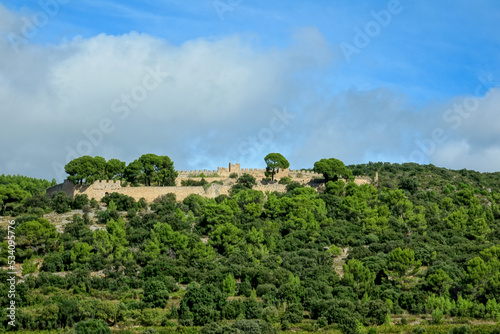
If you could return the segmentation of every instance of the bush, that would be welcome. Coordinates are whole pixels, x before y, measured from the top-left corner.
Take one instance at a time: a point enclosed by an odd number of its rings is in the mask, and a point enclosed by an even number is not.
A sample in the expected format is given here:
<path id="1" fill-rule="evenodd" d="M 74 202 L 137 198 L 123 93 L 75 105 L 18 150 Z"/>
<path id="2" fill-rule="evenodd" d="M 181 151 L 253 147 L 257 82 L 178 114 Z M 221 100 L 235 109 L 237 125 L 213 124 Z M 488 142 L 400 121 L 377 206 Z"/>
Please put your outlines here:
<path id="1" fill-rule="evenodd" d="M 369 323 L 372 324 L 381 325 L 385 322 L 386 317 L 389 313 L 389 308 L 386 303 L 380 300 L 371 300 L 366 303 L 367 311 L 366 317 Z"/>
<path id="2" fill-rule="evenodd" d="M 252 293 L 252 288 L 249 282 L 248 281 L 244 281 L 239 284 L 238 293 L 238 295 L 248 297 L 250 297 L 251 291 Z"/>
<path id="3" fill-rule="evenodd" d="M 417 191 L 418 187 L 417 181 L 413 178 L 402 178 L 399 184 L 399 188 L 402 189 L 406 190 L 412 194 L 413 194 Z"/>
<path id="4" fill-rule="evenodd" d="M 473 332 L 470 326 L 466 325 L 462 325 L 464 326 L 456 327 L 453 328 L 447 333 L 452 334 L 472 334 Z"/>
<path id="5" fill-rule="evenodd" d="M 113 201 L 113 202 L 116 206 L 116 210 L 121 211 L 127 211 L 131 209 L 139 209 L 139 206 L 133 197 L 118 193 L 114 192 L 106 195 L 100 200 L 105 203 L 109 206 L 110 202 Z"/>
<path id="6" fill-rule="evenodd" d="M 63 256 L 61 253 L 51 253 L 47 255 L 46 255 L 43 262 L 42 266 L 40 270 L 42 271 L 49 272 L 60 272 L 65 270 L 65 266 Z"/>
<path id="7" fill-rule="evenodd" d="M 183 186 L 203 186 L 209 183 L 203 178 L 199 181 L 191 179 L 183 180 L 182 179 L 181 184 Z"/>
<path id="8" fill-rule="evenodd" d="M 232 173 L 231 173 L 229 177 L 233 179 L 234 179 L 238 178 L 238 174 L 234 172 Z"/>
<path id="9" fill-rule="evenodd" d="M 47 194 L 36 194 L 31 197 L 26 198 L 23 202 L 23 204 L 24 208 L 28 210 L 30 208 L 40 208 L 44 210 L 49 209 L 50 209 L 51 201 Z"/>
<path id="10" fill-rule="evenodd" d="M 141 333 L 143 334 L 157 334 L 159 333 L 158 330 L 157 330 L 153 328 L 148 328 Z"/>
<path id="11" fill-rule="evenodd" d="M 75 324 L 74 329 L 76 334 L 111 334 L 111 331 L 107 324 L 102 320 L 90 319 L 92 320 L 85 321 L 81 321 Z"/>
<path id="12" fill-rule="evenodd" d="M 328 326 L 328 322 L 327 318 L 322 316 L 323 317 L 319 317 L 317 321 L 318 326 L 321 328 Z"/>
<path id="13" fill-rule="evenodd" d="M 235 328 L 230 327 L 227 325 L 222 325 L 222 326 L 215 323 L 210 323 L 206 325 L 201 329 L 200 333 L 203 334 L 233 334 L 231 333 L 237 334 L 241 333 L 241 331 Z"/>
<path id="14" fill-rule="evenodd" d="M 262 312 L 262 319 L 267 322 L 272 323 L 276 322 L 278 319 L 279 310 L 274 306 L 267 306 L 269 307 L 265 307 Z"/>
<path id="15" fill-rule="evenodd" d="M 99 205 L 98 201 L 93 198 L 92 198 L 89 203 L 90 207 L 93 209 L 99 209 Z"/>
<path id="16" fill-rule="evenodd" d="M 299 182 L 293 181 L 288 184 L 287 185 L 287 192 L 291 192 L 296 189 L 299 188 L 303 187 Z"/>
<path id="17" fill-rule="evenodd" d="M 413 334 L 422 334 L 426 333 L 426 332 L 425 328 L 421 327 L 418 327 L 414 329 L 412 333 Z"/>
<path id="18" fill-rule="evenodd" d="M 249 189 L 250 189 L 257 184 L 255 177 L 252 176 L 252 175 L 245 173 L 237 179 L 237 184 Z"/>
<path id="19" fill-rule="evenodd" d="M 78 194 L 74 196 L 74 197 L 71 204 L 71 208 L 74 210 L 82 210 L 89 202 L 88 196 L 85 194 Z"/>
<path id="20" fill-rule="evenodd" d="M 287 185 L 291 183 L 292 181 L 290 177 L 282 177 L 279 181 L 278 183 L 281 184 Z"/>
<path id="21" fill-rule="evenodd" d="M 97 219 L 99 224 L 105 224 L 110 220 L 112 219 L 116 221 L 120 217 L 117 211 L 115 210 L 107 210 L 103 211 L 97 211 L 96 214 Z"/>
<path id="22" fill-rule="evenodd" d="M 284 319 L 285 320 L 291 322 L 289 323 L 297 324 L 302 322 L 303 318 L 303 308 L 301 304 L 297 303 L 292 303 L 294 304 L 288 304 L 288 305 L 285 312 Z"/>
<path id="23" fill-rule="evenodd" d="M 67 195 L 64 191 L 60 191 L 53 196 L 51 201 L 51 205 L 54 210 L 57 213 L 62 214 L 60 213 L 65 213 L 71 211 L 71 207 L 72 201 Z"/>
<path id="24" fill-rule="evenodd" d="M 288 331 L 290 328 L 290 324 L 288 320 L 283 320 L 281 324 L 281 330 L 284 331 Z"/>
<path id="25" fill-rule="evenodd" d="M 442 310 L 438 309 L 435 309 L 431 314 L 431 320 L 433 324 L 442 324 L 444 321 L 444 315 Z"/>
<path id="26" fill-rule="evenodd" d="M 168 302 L 169 298 L 169 294 L 165 284 L 161 281 L 153 279 L 146 281 L 144 288 L 144 297 L 143 301 L 150 304 L 153 308 L 154 307 L 164 308 Z"/>
<path id="27" fill-rule="evenodd" d="M 275 284 L 259 284 L 256 289 L 256 293 L 258 297 L 262 297 L 262 296 L 270 294 L 275 295 L 277 294 L 277 288 L 273 285 Z"/>

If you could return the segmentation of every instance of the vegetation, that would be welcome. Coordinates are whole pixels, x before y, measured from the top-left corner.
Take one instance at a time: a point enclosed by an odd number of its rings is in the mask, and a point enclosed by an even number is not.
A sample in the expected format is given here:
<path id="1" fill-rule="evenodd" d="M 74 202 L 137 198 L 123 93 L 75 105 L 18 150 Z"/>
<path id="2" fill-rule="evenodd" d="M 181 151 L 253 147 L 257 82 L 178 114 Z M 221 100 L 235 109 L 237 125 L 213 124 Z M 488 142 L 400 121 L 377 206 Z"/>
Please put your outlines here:
<path id="1" fill-rule="evenodd" d="M 269 153 L 264 159 L 266 163 L 267 167 L 266 168 L 266 177 L 268 173 L 269 175 L 270 173 L 272 181 L 274 181 L 274 176 L 278 171 L 279 173 L 279 169 L 284 169 L 289 168 L 290 165 L 288 161 L 284 156 L 279 153 Z"/>
<path id="2" fill-rule="evenodd" d="M 50 182 L 46 180 L 37 179 L 18 175 L 17 176 L 3 175 L 0 175 L 0 215 L 6 215 L 12 213 L 12 212 L 16 214 L 28 212 L 32 213 L 37 209 L 38 212 L 42 212 L 46 211 L 50 205 L 50 201 L 45 195 L 45 189 L 56 184 L 56 180 L 54 179 Z"/>
<path id="3" fill-rule="evenodd" d="M 50 199 L 13 181 L 1 186 L 19 189 L 23 196 L 10 196 L 4 211 L 15 217 L 16 262 L 23 265 L 24 281 L 16 285 L 16 327 L 17 331 L 73 329 L 76 333 L 110 333 L 108 325 L 134 330 L 134 326 L 150 327 L 143 332 L 272 333 L 285 330 L 334 333 L 497 333 L 500 314 L 500 173 L 480 173 L 466 170 L 454 171 L 429 165 L 374 163 L 346 167 L 331 159 L 322 159 L 314 167 L 325 175 L 324 191 L 295 184 L 285 193 L 272 192 L 264 193 L 254 190 L 255 178 L 249 175 L 239 177 L 230 194 L 210 199 L 193 194 L 178 202 L 173 193 L 163 196 L 149 204 L 115 193 L 101 199 L 103 210 L 91 209 L 91 202 L 85 197 L 70 198 L 61 192 Z M 8 330 L 6 308 L 9 303 L 6 271 L 0 269 L 0 302 L 3 310 L 0 314 L 0 326 Z M 45 216 L 50 210 L 63 211 L 80 209 L 60 231 Z M 378 184 L 360 185 L 342 180 L 357 175 L 374 176 L 378 172 Z M 4 266 L 8 263 L 7 231 L 3 226 L 0 260 Z M 162 181 L 152 172 L 147 177 L 150 185 Z"/>
<path id="4" fill-rule="evenodd" d="M 353 179 L 352 172 L 345 166 L 343 162 L 339 160 L 334 158 L 328 159 L 322 159 L 319 161 L 315 162 L 313 171 L 323 175 L 325 179 L 325 182 L 332 181 L 337 181 L 340 177 L 348 181 L 352 181 Z"/>
<path id="5" fill-rule="evenodd" d="M 209 183 L 203 178 L 199 181 L 191 179 L 183 180 L 181 181 L 181 185 L 184 186 L 203 186 Z"/>
<path id="6" fill-rule="evenodd" d="M 175 185 L 175 180 L 177 176 L 173 163 L 168 156 L 158 156 L 154 154 L 144 154 L 139 159 L 135 160 L 126 166 L 125 162 L 115 159 L 111 159 L 108 161 L 101 157 L 95 157 L 85 156 L 77 158 L 71 161 L 65 166 L 65 170 L 68 175 L 68 179 L 76 184 L 91 184 L 97 180 L 123 180 L 131 183 L 134 185 L 142 184 L 146 186 L 156 185 L 161 186 L 170 186 Z"/>

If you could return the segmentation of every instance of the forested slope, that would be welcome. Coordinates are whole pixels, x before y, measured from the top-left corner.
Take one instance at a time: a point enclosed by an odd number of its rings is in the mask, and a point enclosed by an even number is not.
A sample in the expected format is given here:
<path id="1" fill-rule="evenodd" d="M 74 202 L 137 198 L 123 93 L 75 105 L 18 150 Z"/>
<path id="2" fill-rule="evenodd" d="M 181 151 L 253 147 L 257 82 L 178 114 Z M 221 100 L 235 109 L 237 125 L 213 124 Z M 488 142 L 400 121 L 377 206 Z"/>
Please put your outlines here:
<path id="1" fill-rule="evenodd" d="M 206 333 L 271 333 L 277 330 L 338 331 L 343 333 L 384 332 L 440 332 L 450 330 L 454 324 L 468 324 L 485 333 L 493 332 L 496 322 L 500 320 L 500 173 L 480 173 L 466 170 L 454 171 L 429 165 L 371 163 L 347 166 L 353 175 L 378 175 L 378 184 L 360 186 L 340 180 L 328 182 L 322 194 L 287 179 L 288 193 L 263 193 L 251 189 L 254 180 L 248 176 L 241 177 L 231 195 L 210 199 L 193 194 L 180 203 L 168 194 L 150 205 L 116 194 L 107 195 L 100 204 L 83 196 L 71 199 L 60 193 L 51 200 L 37 193 L 9 203 L 5 213 L 13 216 L 4 221 L 15 221 L 16 261 L 23 264 L 24 281 L 16 286 L 16 329 L 57 329 L 107 325 L 128 328 L 153 326 L 160 332 L 200 330 Z M 72 209 L 76 213 L 60 234 L 46 217 L 53 210 L 62 213 Z M 10 329 L 5 309 L 9 302 L 6 270 L 0 273 L 0 299 L 3 309 L 1 317 L 4 328 Z M 4 240 L 1 257 L 2 264 L 7 265 L 8 243 Z M 8 233 L 4 225 L 1 231 L 3 241 Z M 458 331 L 467 332 L 470 327 L 461 327 Z M 445 323 L 449 326 L 432 327 Z"/>

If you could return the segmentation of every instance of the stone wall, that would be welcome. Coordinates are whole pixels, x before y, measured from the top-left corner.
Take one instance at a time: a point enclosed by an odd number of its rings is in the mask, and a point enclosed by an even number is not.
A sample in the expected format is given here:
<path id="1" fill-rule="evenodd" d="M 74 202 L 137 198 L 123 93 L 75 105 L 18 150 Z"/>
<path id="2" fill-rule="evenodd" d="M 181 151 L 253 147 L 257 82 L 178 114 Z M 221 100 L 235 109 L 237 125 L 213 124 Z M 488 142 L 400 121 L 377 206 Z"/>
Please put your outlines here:
<path id="1" fill-rule="evenodd" d="M 158 197 L 170 193 L 175 194 L 178 201 L 181 201 L 191 194 L 197 194 L 204 197 L 210 198 L 214 198 L 220 195 L 228 195 L 232 185 L 223 185 L 213 184 L 208 187 L 197 186 L 181 187 L 176 186 L 164 187 L 122 187 L 120 181 L 98 181 L 89 186 L 81 185 L 75 185 L 71 182 L 65 180 L 65 183 L 47 189 L 47 194 L 51 196 L 60 191 L 64 191 L 69 196 L 74 196 L 80 194 L 86 194 L 89 198 L 93 198 L 99 200 L 109 193 L 115 192 L 133 197 L 136 201 L 143 197 L 148 202 L 152 202 Z M 264 185 L 261 184 L 253 188 L 256 190 L 263 191 L 275 191 L 286 192 L 286 186 L 278 184 Z"/>
<path id="2" fill-rule="evenodd" d="M 180 171 L 176 183 L 177 186 L 165 187 L 122 187 L 121 181 L 97 181 L 90 185 L 75 185 L 70 181 L 66 180 L 61 184 L 48 188 L 46 193 L 52 197 L 56 192 L 63 191 L 69 196 L 73 196 L 79 194 L 86 194 L 89 198 L 93 198 L 99 201 L 103 197 L 108 193 L 116 192 L 130 196 L 137 200 L 144 197 L 147 202 L 151 202 L 158 197 L 170 193 L 175 194 L 178 201 L 181 201 L 191 194 L 196 194 L 210 198 L 214 198 L 221 194 L 228 195 L 234 180 L 228 178 L 233 172 L 240 176 L 245 173 L 252 175 L 259 181 L 265 179 L 265 169 L 241 168 L 239 163 L 235 164 L 230 163 L 228 168 L 219 167 L 215 170 Z M 316 187 L 318 182 L 323 179 L 322 174 L 314 173 L 316 172 L 284 169 L 275 175 L 275 179 L 280 179 L 288 175 L 292 180 L 305 185 Z M 225 185 L 212 184 L 208 187 L 196 186 L 185 187 L 181 185 L 181 181 L 190 178 L 194 180 L 202 180 L 198 175 L 202 173 L 207 176 L 205 180 L 210 183 L 213 181 L 223 181 Z M 258 181 L 258 185 L 253 189 L 265 192 L 272 191 L 286 192 L 286 186 L 276 183 L 266 185 Z M 354 182 L 359 185 L 364 184 L 371 184 L 372 180 L 368 177 L 356 177 Z M 207 177 L 215 174 L 219 175 L 216 177 Z"/>
<path id="3" fill-rule="evenodd" d="M 370 177 L 358 176 L 356 176 L 354 181 L 357 185 L 368 184 L 372 184 L 372 179 Z"/>
<path id="4" fill-rule="evenodd" d="M 218 175 L 216 176 L 225 179 L 229 178 L 230 175 L 234 173 L 239 176 L 245 174 L 249 174 L 253 176 L 259 180 L 265 178 L 265 169 L 260 168 L 241 168 L 239 163 L 234 164 L 230 163 L 228 168 L 218 167 L 217 170 L 198 170 L 186 171 L 184 170 L 178 171 L 178 179 L 190 178 L 197 177 L 201 174 L 205 175 L 206 177 L 210 177 L 210 180 L 217 180 L 212 176 Z M 274 178 L 279 180 L 281 178 L 289 175 L 289 168 L 284 170 L 280 170 L 275 174 Z"/>

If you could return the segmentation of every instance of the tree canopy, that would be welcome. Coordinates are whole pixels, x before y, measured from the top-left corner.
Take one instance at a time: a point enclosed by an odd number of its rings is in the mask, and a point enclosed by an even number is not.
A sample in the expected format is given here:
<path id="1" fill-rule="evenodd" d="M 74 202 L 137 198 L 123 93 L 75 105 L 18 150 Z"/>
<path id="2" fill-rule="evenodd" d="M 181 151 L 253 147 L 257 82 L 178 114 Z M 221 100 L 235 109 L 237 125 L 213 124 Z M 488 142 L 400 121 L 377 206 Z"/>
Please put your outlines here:
<path id="1" fill-rule="evenodd" d="M 108 161 L 101 157 L 82 156 L 71 161 L 65 166 L 65 170 L 68 175 L 68 179 L 76 184 L 91 184 L 97 180 L 126 180 L 134 184 L 140 183 L 146 186 L 156 185 L 161 186 L 174 186 L 177 173 L 174 168 L 174 164 L 168 156 L 159 156 L 155 154 L 144 154 L 139 159 L 135 160 L 128 165 L 124 162 L 117 159 L 111 159 Z"/>
<path id="2" fill-rule="evenodd" d="M 159 156 L 155 154 L 144 154 L 138 159 L 129 164 L 125 170 L 125 175 L 128 181 L 134 183 L 139 182 L 147 186 L 150 186 L 154 184 L 161 186 L 171 186 L 175 185 L 175 180 L 178 174 L 174 168 L 174 164 L 168 156 Z"/>
<path id="3" fill-rule="evenodd" d="M 68 179 L 76 184 L 84 184 L 82 183 L 91 184 L 96 180 L 104 178 L 106 174 L 106 160 L 101 157 L 82 156 L 73 160 L 66 164 L 65 170 L 68 175 Z"/>
<path id="4" fill-rule="evenodd" d="M 358 185 L 352 182 L 330 180 L 318 189 L 298 184 L 282 192 L 252 190 L 256 180 L 247 174 L 236 181 L 232 192 L 212 198 L 192 194 L 180 202 L 173 194 L 163 195 L 150 204 L 119 194 L 109 194 L 101 200 L 108 207 L 80 195 L 70 198 L 62 191 L 50 199 L 29 190 L 28 181 L 1 183 L 0 187 L 25 191 L 7 204 L 8 222 L 0 227 L 0 262 L 5 269 L 14 261 L 16 270 L 22 265 L 23 280 L 16 283 L 16 331 L 87 332 L 109 332 L 110 327 L 133 331 L 140 327 L 142 332 L 259 333 L 275 334 L 277 329 L 315 332 L 368 333 L 387 332 L 471 333 L 498 334 L 500 313 L 500 173 L 479 173 L 465 170 L 455 171 L 429 165 L 370 163 L 348 167 L 357 175 L 379 176 L 378 183 Z M 0 303 L 5 311 L 9 305 L 10 272 L 0 269 Z M 0 330 L 9 330 L 7 312 L 0 312 Z M 157 173 L 152 171 L 150 185 L 158 184 Z M 74 215 L 60 214 L 72 209 Z"/>
<path id="5" fill-rule="evenodd" d="M 325 183 L 329 181 L 336 181 L 340 178 L 344 179 L 347 181 L 353 180 L 353 175 L 351 171 L 345 166 L 343 162 L 337 159 L 333 158 L 327 159 L 322 159 L 314 163 L 314 168 L 313 170 L 317 173 L 323 174 L 325 179 Z"/>
<path id="6" fill-rule="evenodd" d="M 267 173 L 271 174 L 272 181 L 273 179 L 274 181 L 274 176 L 278 171 L 279 173 L 279 169 L 284 169 L 289 168 L 290 165 L 288 161 L 282 154 L 278 153 L 269 153 L 264 159 L 267 165 L 266 170 Z"/>

